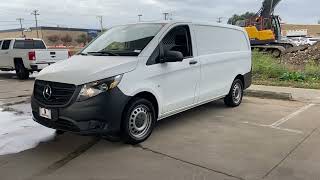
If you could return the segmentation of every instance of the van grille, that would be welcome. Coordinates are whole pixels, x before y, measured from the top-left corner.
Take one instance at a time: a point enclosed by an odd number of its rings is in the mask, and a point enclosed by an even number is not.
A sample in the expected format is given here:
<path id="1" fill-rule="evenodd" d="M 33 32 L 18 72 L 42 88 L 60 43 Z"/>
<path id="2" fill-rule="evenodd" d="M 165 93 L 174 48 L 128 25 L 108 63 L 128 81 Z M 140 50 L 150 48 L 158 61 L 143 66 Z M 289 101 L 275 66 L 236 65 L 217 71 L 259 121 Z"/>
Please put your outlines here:
<path id="1" fill-rule="evenodd" d="M 41 103 L 47 105 L 60 106 L 67 105 L 70 101 L 76 89 L 76 85 L 62 83 L 52 82 L 46 81 L 36 80 L 34 86 L 34 97 Z M 49 86 L 51 90 L 51 96 L 46 98 L 43 94 L 44 90 L 47 86 Z"/>

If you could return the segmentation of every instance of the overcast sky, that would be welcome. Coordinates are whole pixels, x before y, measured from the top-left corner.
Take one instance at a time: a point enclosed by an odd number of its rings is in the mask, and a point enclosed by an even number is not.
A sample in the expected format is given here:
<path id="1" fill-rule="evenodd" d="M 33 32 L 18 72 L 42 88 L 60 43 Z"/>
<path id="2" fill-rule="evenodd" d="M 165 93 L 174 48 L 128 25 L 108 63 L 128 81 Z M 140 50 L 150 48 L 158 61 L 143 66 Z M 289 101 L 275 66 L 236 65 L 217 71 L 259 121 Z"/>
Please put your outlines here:
<path id="1" fill-rule="evenodd" d="M 30 27 L 35 25 L 34 21 L 34 17 L 30 14 L 33 9 L 38 9 L 40 14 L 39 19 L 39 25 L 46 26 L 61 26 L 87 28 L 98 28 L 99 24 L 96 15 L 102 15 L 104 26 L 108 27 L 119 24 L 134 22 L 138 20 L 138 14 L 143 14 L 142 20 L 148 21 L 163 19 L 162 12 L 168 12 L 172 13 L 172 19 L 179 20 L 216 21 L 218 17 L 224 17 L 224 22 L 231 16 L 236 13 L 242 13 L 248 11 L 256 12 L 261 8 L 262 0 L 0 0 L 0 29 L 19 28 L 16 18 L 20 17 L 25 19 L 23 23 L 23 27 Z M 276 9 L 275 13 L 281 16 L 282 20 L 288 23 L 311 24 L 315 24 L 320 18 L 320 1 L 316 0 L 283 0 Z"/>

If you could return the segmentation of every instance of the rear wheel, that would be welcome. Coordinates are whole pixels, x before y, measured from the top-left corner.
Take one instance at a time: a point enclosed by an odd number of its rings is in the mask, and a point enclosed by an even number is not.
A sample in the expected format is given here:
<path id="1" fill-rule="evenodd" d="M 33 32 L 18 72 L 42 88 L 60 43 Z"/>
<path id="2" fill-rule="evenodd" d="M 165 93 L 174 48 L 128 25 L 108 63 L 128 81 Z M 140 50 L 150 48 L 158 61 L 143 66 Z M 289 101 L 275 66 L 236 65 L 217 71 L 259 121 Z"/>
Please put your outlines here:
<path id="1" fill-rule="evenodd" d="M 55 134 L 56 132 L 56 135 L 60 136 L 58 135 L 62 135 L 66 132 L 61 130 L 56 130 Z"/>
<path id="2" fill-rule="evenodd" d="M 18 79 L 23 80 L 28 79 L 29 77 L 29 71 L 25 68 L 23 63 L 21 61 L 17 61 L 15 64 L 16 76 L 17 74 Z"/>
<path id="3" fill-rule="evenodd" d="M 156 117 L 155 110 L 153 104 L 149 101 L 145 99 L 141 98 L 134 98 L 127 107 L 124 114 L 123 118 L 122 127 L 122 133 L 123 139 L 126 143 L 133 144 L 137 144 L 146 140 L 151 134 L 153 130 L 154 126 L 156 122 Z"/>
<path id="4" fill-rule="evenodd" d="M 235 79 L 233 83 L 230 90 L 229 94 L 224 98 L 225 105 L 231 107 L 236 107 L 240 105 L 242 101 L 243 95 L 243 84 L 241 80 L 239 79 Z"/>

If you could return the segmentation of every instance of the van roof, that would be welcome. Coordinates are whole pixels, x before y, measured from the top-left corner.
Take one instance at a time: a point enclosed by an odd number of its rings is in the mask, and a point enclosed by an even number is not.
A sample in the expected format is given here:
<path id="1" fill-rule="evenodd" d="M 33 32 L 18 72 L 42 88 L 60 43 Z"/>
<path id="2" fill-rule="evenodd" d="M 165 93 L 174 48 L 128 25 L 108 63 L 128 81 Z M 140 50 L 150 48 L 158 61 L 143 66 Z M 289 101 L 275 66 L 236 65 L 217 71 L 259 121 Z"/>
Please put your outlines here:
<path id="1" fill-rule="evenodd" d="M 181 24 L 181 23 L 201 25 L 208 26 L 223 27 L 227 28 L 234 29 L 242 31 L 245 31 L 244 28 L 237 26 L 226 24 L 213 22 L 199 21 L 176 21 L 170 20 L 168 21 L 148 21 L 144 22 L 144 21 L 137 23 L 131 23 L 134 24 L 146 24 L 150 23 L 150 24 L 154 23 L 165 24 Z"/>

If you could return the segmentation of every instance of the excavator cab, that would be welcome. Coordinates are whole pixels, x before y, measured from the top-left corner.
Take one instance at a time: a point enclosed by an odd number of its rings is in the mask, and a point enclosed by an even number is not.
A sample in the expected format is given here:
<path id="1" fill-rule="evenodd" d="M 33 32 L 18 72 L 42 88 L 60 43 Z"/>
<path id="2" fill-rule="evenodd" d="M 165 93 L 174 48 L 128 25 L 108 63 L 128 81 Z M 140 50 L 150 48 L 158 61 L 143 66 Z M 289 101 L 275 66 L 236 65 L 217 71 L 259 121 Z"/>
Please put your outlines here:
<path id="1" fill-rule="evenodd" d="M 253 18 L 246 20 L 245 28 L 247 32 L 251 42 L 251 45 L 256 45 L 267 44 L 275 41 L 276 39 L 276 37 L 271 27 L 272 22 L 271 19 L 267 18 L 257 17 L 258 18 Z"/>
<path id="2" fill-rule="evenodd" d="M 260 45 L 265 44 L 272 43 L 276 41 L 280 41 L 281 37 L 281 32 L 280 21 L 279 16 L 275 16 L 273 15 L 268 18 L 259 17 L 246 20 L 244 25 L 242 21 L 243 26 L 246 30 L 250 39 L 252 45 Z"/>

